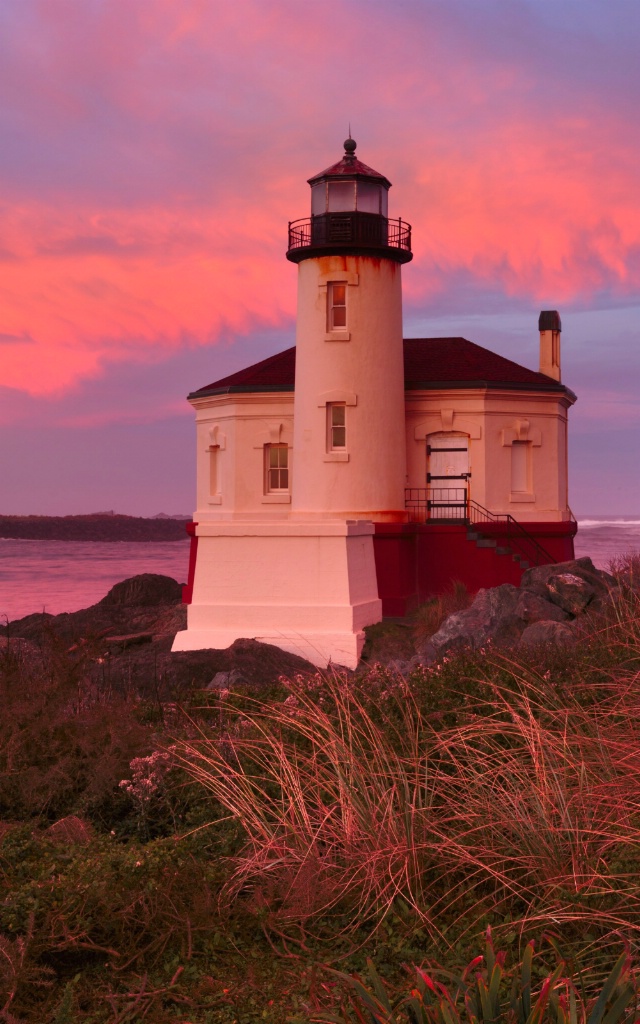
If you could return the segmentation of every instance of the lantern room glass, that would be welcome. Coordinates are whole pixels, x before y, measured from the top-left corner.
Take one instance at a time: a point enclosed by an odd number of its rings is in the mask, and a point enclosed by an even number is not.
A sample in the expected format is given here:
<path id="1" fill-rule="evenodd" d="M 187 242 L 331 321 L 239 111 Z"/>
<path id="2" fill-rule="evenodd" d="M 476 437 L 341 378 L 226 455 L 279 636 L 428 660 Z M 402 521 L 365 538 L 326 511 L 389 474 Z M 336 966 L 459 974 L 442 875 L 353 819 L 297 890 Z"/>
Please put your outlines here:
<path id="1" fill-rule="evenodd" d="M 380 185 L 369 182 L 361 182 L 357 183 L 357 209 L 363 212 L 375 214 L 381 214 L 386 216 L 386 204 L 387 194 L 385 189 Z"/>
<path id="2" fill-rule="evenodd" d="M 324 180 L 313 185 L 311 191 L 311 216 L 321 216 L 326 213 L 349 212 L 357 210 L 366 213 L 388 217 L 388 191 L 383 185 L 376 182 L 356 180 Z"/>
<path id="3" fill-rule="evenodd" d="M 311 208 L 312 216 L 324 215 L 326 212 L 326 182 L 323 181 L 313 186 L 311 190 L 312 200 L 312 206 Z"/>
<path id="4" fill-rule="evenodd" d="M 346 212 L 355 210 L 355 181 L 329 181 L 328 186 L 328 212 Z"/>

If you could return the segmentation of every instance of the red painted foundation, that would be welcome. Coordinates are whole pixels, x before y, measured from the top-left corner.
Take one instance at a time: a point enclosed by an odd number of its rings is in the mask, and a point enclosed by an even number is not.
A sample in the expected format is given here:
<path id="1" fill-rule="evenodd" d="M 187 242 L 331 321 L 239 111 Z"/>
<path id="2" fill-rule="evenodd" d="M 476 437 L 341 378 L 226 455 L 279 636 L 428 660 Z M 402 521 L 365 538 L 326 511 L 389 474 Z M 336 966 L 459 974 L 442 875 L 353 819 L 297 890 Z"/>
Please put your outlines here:
<path id="1" fill-rule="evenodd" d="M 186 531 L 190 538 L 190 545 L 188 575 L 188 583 L 182 587 L 182 603 L 186 604 L 190 604 L 192 600 L 195 573 L 198 542 L 198 538 L 195 531 L 198 524 L 194 522 L 188 522 L 185 527 Z"/>
<path id="2" fill-rule="evenodd" d="M 472 594 L 482 587 L 491 587 L 506 583 L 519 585 L 523 570 L 512 554 L 499 554 L 494 547 L 479 547 L 475 540 L 467 539 L 467 525 L 448 523 L 409 523 L 405 524 L 375 524 L 374 548 L 378 586 L 385 616 L 403 616 L 408 614 L 420 603 L 449 589 L 454 581 L 461 581 Z M 521 523 L 524 528 L 549 554 L 548 562 L 565 561 L 574 558 L 573 539 L 577 529 L 576 522 L 553 522 L 549 523 Z M 499 547 L 507 546 L 506 525 L 490 523 L 475 528 L 483 538 L 496 540 Z"/>
<path id="3" fill-rule="evenodd" d="M 374 550 L 379 595 L 382 601 L 384 616 L 401 617 L 411 613 L 420 603 L 449 589 L 455 581 L 461 581 L 472 594 L 483 587 L 491 587 L 506 583 L 519 585 L 523 570 L 510 554 L 498 554 L 494 547 L 478 547 L 475 541 L 467 538 L 467 526 L 463 524 L 439 523 L 375 523 Z M 549 553 L 549 562 L 574 559 L 574 537 L 577 531 L 577 523 L 573 522 L 522 523 L 523 528 Z M 198 541 L 195 522 L 186 523 L 186 530 L 191 539 L 188 582 L 183 588 L 182 603 L 191 604 L 195 572 Z M 497 540 L 499 546 L 506 545 L 506 527 L 502 524 L 488 523 L 476 528 L 484 537 Z"/>

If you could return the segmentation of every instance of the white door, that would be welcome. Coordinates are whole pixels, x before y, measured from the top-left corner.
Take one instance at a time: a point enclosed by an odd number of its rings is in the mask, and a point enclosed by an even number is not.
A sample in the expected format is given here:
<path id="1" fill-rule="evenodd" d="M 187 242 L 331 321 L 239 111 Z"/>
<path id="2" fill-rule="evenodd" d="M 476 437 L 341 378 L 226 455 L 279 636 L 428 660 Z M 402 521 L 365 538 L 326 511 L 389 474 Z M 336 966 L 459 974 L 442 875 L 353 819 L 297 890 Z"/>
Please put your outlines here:
<path id="1" fill-rule="evenodd" d="M 436 519 L 466 519 L 468 514 L 469 450 L 467 436 L 439 435 L 430 435 L 427 439 L 427 518 Z"/>

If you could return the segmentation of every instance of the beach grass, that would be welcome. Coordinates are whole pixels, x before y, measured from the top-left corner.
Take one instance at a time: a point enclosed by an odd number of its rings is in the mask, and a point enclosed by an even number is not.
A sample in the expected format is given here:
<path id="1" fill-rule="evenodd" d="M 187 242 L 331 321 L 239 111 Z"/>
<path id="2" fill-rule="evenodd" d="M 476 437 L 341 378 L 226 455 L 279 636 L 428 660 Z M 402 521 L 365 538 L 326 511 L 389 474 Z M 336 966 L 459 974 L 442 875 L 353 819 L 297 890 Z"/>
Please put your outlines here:
<path id="1" fill-rule="evenodd" d="M 404 674 L 371 664 L 355 675 L 329 671 L 285 680 L 258 695 L 247 691 L 191 694 L 183 706 L 138 699 L 84 687 L 91 649 L 72 656 L 53 641 L 37 653 L 9 644 L 0 652 L 0 1021 L 125 1023 L 126 1021 L 181 1021 L 182 1024 L 298 1020 L 411 1021 L 411 1000 L 421 999 L 425 1019 L 443 1024 L 472 1019 L 464 993 L 452 1011 L 446 996 L 458 991 L 457 980 L 478 975 L 488 991 L 497 961 L 501 969 L 499 1013 L 482 1007 L 480 981 L 473 981 L 480 1007 L 475 1019 L 520 1020 L 506 990 L 530 975 L 529 996 L 540 1020 L 588 1021 L 616 965 L 622 965 L 602 1002 L 600 1020 L 615 1024 L 635 1009 L 634 967 L 640 934 L 640 582 L 636 558 L 613 566 L 620 583 L 609 611 L 587 621 L 579 644 L 524 653 L 483 649 Z M 420 991 L 418 969 L 440 987 L 439 1001 Z M 389 1002 L 388 1015 L 375 1017 L 367 998 Z"/>

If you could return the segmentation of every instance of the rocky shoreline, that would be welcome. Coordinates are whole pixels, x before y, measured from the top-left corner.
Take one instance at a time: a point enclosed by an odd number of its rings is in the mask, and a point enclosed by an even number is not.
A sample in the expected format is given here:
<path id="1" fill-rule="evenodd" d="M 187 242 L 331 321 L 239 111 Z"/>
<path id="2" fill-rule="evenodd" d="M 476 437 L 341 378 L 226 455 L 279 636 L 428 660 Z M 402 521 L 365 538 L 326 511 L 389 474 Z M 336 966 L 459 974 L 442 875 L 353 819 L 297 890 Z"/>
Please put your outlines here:
<path id="1" fill-rule="evenodd" d="M 551 643 L 567 645 L 577 642 L 579 623 L 586 613 L 603 612 L 611 602 L 617 589 L 616 579 L 605 571 L 597 569 L 588 556 L 566 562 L 530 568 L 524 572 L 519 587 L 508 584 L 489 589 L 480 589 L 469 608 L 449 616 L 439 629 L 417 653 L 420 662 L 427 665 L 456 650 L 466 648 L 479 649 L 488 642 L 505 647 L 517 646 L 532 647 Z"/>
<path id="2" fill-rule="evenodd" d="M 64 654 L 74 663 L 79 677 L 96 689 L 174 701 L 193 689 L 222 688 L 241 684 L 259 690 L 277 683 L 279 677 L 317 671 L 311 664 L 276 647 L 250 639 L 238 640 L 226 650 L 170 652 L 175 633 L 186 627 L 186 606 L 181 603 L 181 585 L 170 577 L 146 573 L 117 583 L 99 603 L 80 611 L 55 615 L 37 613 L 0 627 L 0 646 L 33 663 Z M 402 673 L 433 664 L 462 650 L 478 651 L 490 643 L 494 648 L 528 648 L 572 645 L 579 640 L 584 622 L 610 608 L 618 590 L 614 576 L 595 568 L 590 558 L 584 557 L 572 561 L 529 569 L 524 574 L 519 588 L 509 584 L 478 591 L 467 609 L 450 614 L 433 634 L 422 640 L 409 623 L 396 623 L 385 632 L 385 623 L 367 629 L 368 639 L 363 656 L 363 668 L 375 661 Z"/>

